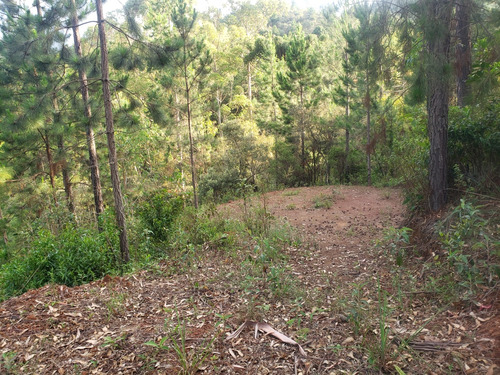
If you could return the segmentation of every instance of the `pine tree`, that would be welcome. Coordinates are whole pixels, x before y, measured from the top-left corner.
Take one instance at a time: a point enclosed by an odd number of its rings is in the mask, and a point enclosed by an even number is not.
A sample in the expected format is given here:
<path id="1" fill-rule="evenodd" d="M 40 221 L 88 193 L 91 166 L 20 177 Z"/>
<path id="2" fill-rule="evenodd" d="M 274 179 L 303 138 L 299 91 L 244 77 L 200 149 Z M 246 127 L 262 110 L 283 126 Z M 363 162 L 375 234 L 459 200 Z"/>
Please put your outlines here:
<path id="1" fill-rule="evenodd" d="M 86 120 L 85 128 L 91 178 L 91 182 L 93 190 L 96 216 L 99 230 L 101 226 L 99 218 L 104 210 L 100 174 L 98 159 L 95 141 L 94 129 L 92 112 L 90 104 L 90 100 L 87 75 L 82 59 L 83 55 L 79 29 L 79 21 L 76 4 L 75 0 L 71 0 L 70 6 L 71 24 L 73 32 L 74 49 L 79 61 L 77 68 L 80 82 L 80 90 L 83 103 L 84 113 Z"/>
<path id="2" fill-rule="evenodd" d="M 429 182 L 430 186 L 430 194 L 429 201 L 431 210 L 438 211 L 444 206 L 447 200 L 447 185 L 448 163 L 447 147 L 448 143 L 448 123 L 450 64 L 450 25 L 452 9 L 452 2 L 445 0 L 424 0 L 422 5 L 424 11 L 422 15 L 426 18 L 424 24 L 424 37 L 427 47 L 428 55 L 427 70 L 427 107 L 428 121 L 427 125 L 430 143 Z"/>
<path id="3" fill-rule="evenodd" d="M 193 192 L 193 201 L 195 208 L 198 208 L 197 179 L 195 156 L 195 148 L 193 132 L 193 116 L 192 107 L 195 100 L 194 91 L 204 77 L 208 74 L 210 66 L 212 60 L 208 50 L 205 46 L 204 41 L 196 38 L 194 35 L 197 16 L 196 11 L 190 8 L 185 0 L 178 0 L 174 9 L 172 16 L 172 21 L 177 32 L 177 37 L 174 42 L 179 51 L 173 55 L 173 59 L 176 69 L 178 69 L 184 83 L 184 91 L 190 150 L 190 161 Z"/>
<path id="4" fill-rule="evenodd" d="M 125 216 L 123 201 L 118 171 L 118 167 L 114 134 L 114 128 L 110 86 L 108 56 L 106 33 L 104 25 L 104 20 L 101 0 L 96 0 L 96 5 L 100 44 L 101 62 L 102 85 L 105 115 L 106 121 L 106 129 L 108 148 L 108 153 L 115 206 L 115 212 L 118 230 L 119 230 L 120 247 L 122 263 L 128 263 L 130 258 Z"/>
<path id="5" fill-rule="evenodd" d="M 285 94 L 285 96 L 280 96 L 280 105 L 285 116 L 285 121 L 294 124 L 299 138 L 299 152 L 300 164 L 303 176 L 303 181 L 308 180 L 309 183 L 313 182 L 307 172 L 306 131 L 311 125 L 310 120 L 310 116 L 311 107 L 317 103 L 317 98 L 315 90 L 318 88 L 319 80 L 317 72 L 319 65 L 319 59 L 316 55 L 313 49 L 310 38 L 307 39 L 300 26 L 291 36 L 286 52 L 285 61 L 288 68 L 285 73 L 278 72 L 277 79 L 281 89 Z M 290 100 L 293 96 L 294 100 Z"/>

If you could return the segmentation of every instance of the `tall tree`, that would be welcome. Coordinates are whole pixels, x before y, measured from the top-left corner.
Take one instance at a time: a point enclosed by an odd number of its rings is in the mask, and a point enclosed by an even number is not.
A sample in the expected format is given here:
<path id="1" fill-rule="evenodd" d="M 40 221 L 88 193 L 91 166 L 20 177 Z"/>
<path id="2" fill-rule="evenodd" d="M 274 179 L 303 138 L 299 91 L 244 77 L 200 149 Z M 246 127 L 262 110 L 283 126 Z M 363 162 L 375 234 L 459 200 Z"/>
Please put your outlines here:
<path id="1" fill-rule="evenodd" d="M 96 216 L 99 230 L 101 227 L 99 218 L 104 210 L 100 174 L 97 152 L 95 141 L 94 129 L 92 112 L 90 102 L 87 74 L 82 60 L 83 56 L 81 41 L 79 31 L 79 22 L 76 4 L 75 0 L 71 0 L 71 23 L 73 32 L 74 48 L 76 54 L 79 60 L 78 69 L 80 84 L 80 88 L 86 121 L 85 127 L 91 178 L 91 182 L 93 190 Z"/>
<path id="2" fill-rule="evenodd" d="M 385 50 L 382 42 L 386 33 L 387 21 L 387 17 L 386 10 L 381 7 L 377 7 L 373 4 L 368 5 L 366 4 L 357 7 L 353 13 L 359 22 L 359 28 L 351 28 L 345 35 L 348 44 L 348 48 L 352 51 L 353 55 L 351 60 L 357 72 L 359 97 L 362 98 L 362 104 L 365 110 L 366 126 L 366 155 L 367 177 L 367 184 L 371 186 L 372 180 L 372 168 L 371 157 L 375 147 L 375 141 L 372 137 L 372 123 L 373 109 L 376 99 L 376 94 L 379 88 L 378 83 L 383 62 Z"/>
<path id="3" fill-rule="evenodd" d="M 428 119 L 427 124 L 430 143 L 429 178 L 430 192 L 429 202 L 431 210 L 436 211 L 442 208 L 447 200 L 447 184 L 448 162 L 447 150 L 448 138 L 448 123 L 450 64 L 450 25 L 452 10 L 452 2 L 448 0 L 424 0 L 423 5 L 425 21 L 423 22 L 424 28 L 424 36 L 428 52 L 427 71 L 427 109 Z"/>
<path id="4" fill-rule="evenodd" d="M 456 3 L 456 36 L 457 38 L 455 60 L 456 72 L 456 87 L 457 105 L 461 107 L 465 105 L 465 101 L 469 92 L 467 81 L 471 72 L 472 64 L 470 30 L 470 19 L 472 8 L 472 0 L 458 0 Z"/>
<path id="5" fill-rule="evenodd" d="M 287 120 L 295 125 L 299 136 L 299 147 L 300 163 L 304 177 L 307 178 L 306 130 L 311 126 L 309 112 L 312 105 L 315 104 L 317 99 L 315 91 L 318 87 L 319 79 L 317 72 L 319 65 L 319 57 L 315 54 L 310 37 L 306 37 L 300 25 L 295 32 L 291 35 L 285 57 L 286 64 L 288 69 L 285 73 L 278 72 L 278 82 L 283 92 L 295 98 L 292 101 L 288 98 L 282 98 L 280 105 L 284 113 L 287 113 Z M 314 182 L 309 179 L 309 183 Z"/>
<path id="6" fill-rule="evenodd" d="M 184 85 L 184 91 L 190 150 L 190 161 L 193 192 L 193 201 L 195 208 L 198 208 L 197 179 L 193 130 L 193 103 L 195 99 L 193 92 L 206 74 L 208 74 L 210 65 L 212 61 L 209 52 L 206 48 L 203 40 L 197 39 L 194 35 L 197 14 L 195 10 L 190 8 L 185 0 L 178 0 L 174 9 L 172 16 L 172 20 L 178 35 L 175 42 L 179 49 L 178 53 L 174 54 L 174 61 L 176 66 L 180 71 Z"/>
<path id="7" fill-rule="evenodd" d="M 99 35 L 100 44 L 101 62 L 102 85 L 106 125 L 106 129 L 108 148 L 108 154 L 114 198 L 116 219 L 119 232 L 121 258 L 123 263 L 128 263 L 130 258 L 125 216 L 123 201 L 118 170 L 118 166 L 114 133 L 113 113 L 112 109 L 110 85 L 109 73 L 108 54 L 106 37 L 106 33 L 104 25 L 105 21 L 104 19 L 101 0 L 96 0 L 96 5 Z"/>

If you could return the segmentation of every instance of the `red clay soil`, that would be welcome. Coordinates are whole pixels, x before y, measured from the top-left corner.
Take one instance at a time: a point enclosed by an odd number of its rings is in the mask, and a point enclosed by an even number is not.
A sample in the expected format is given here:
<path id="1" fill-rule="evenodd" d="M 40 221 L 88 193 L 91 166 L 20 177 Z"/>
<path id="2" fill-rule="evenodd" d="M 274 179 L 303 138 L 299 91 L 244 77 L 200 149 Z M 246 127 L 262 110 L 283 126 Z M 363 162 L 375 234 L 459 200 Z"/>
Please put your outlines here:
<path id="1" fill-rule="evenodd" d="M 265 194 L 247 202 L 247 206 L 263 206 L 279 220 L 286 220 L 305 238 L 301 245 L 292 245 L 282 249 L 288 259 L 289 272 L 279 277 L 291 278 L 296 289 L 287 297 L 279 297 L 269 291 L 269 284 L 278 280 L 265 269 L 261 275 L 246 273 L 248 259 L 252 259 L 252 249 L 241 258 L 207 247 L 198 262 L 187 264 L 177 261 L 165 261 L 147 270 L 123 277 L 111 277 L 74 288 L 50 285 L 0 303 L 0 374 L 169 374 L 188 373 L 219 374 L 362 374 L 396 373 L 397 366 L 409 374 L 495 374 L 499 340 L 497 296 L 485 289 L 485 297 L 474 306 L 448 305 L 427 292 L 425 286 L 432 278 L 424 272 L 414 275 L 411 266 L 394 271 L 394 265 L 388 264 L 385 249 L 373 246 L 388 227 L 401 227 L 405 215 L 399 190 L 344 186 L 289 189 Z M 304 358 L 296 348 L 270 335 L 254 336 L 254 331 L 244 330 L 237 339 L 223 340 L 245 320 L 268 322 L 272 327 L 300 343 L 308 355 Z M 219 209 L 234 216 L 243 215 L 245 203 L 239 201 L 224 205 Z M 390 334 L 386 346 L 381 346 L 381 316 Z M 395 280 L 415 286 L 398 297 L 398 285 Z M 179 343 L 185 337 L 185 355 L 174 350 L 174 342 Z M 385 313 L 381 312 L 380 295 L 388 295 Z"/>

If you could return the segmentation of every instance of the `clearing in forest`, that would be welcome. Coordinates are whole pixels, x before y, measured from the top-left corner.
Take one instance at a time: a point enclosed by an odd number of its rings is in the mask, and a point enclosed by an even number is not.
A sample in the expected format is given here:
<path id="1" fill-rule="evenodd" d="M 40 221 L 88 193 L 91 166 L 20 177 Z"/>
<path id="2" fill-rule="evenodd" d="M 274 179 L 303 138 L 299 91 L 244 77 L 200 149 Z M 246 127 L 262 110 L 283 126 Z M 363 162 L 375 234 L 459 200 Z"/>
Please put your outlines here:
<path id="1" fill-rule="evenodd" d="M 148 269 L 123 277 L 109 277 L 74 289 L 53 284 L 0 303 L 0 372 L 36 374 L 234 374 L 369 374 L 390 373 L 423 374 L 494 374 L 497 327 L 496 305 L 465 306 L 446 302 L 446 293 L 437 293 L 440 285 L 432 285 L 432 268 L 421 267 L 425 260 L 409 257 L 410 247 L 396 247 L 382 241 L 388 228 L 401 228 L 404 218 L 404 208 L 399 190 L 346 186 L 289 189 L 262 194 L 257 197 L 226 204 L 218 208 L 219 214 L 246 222 L 249 232 L 258 233 L 253 239 L 236 242 L 230 251 L 218 249 L 231 235 L 221 237 L 219 242 L 207 243 L 195 254 L 171 257 Z M 409 233 L 404 230 L 391 230 L 403 239 Z M 239 327 L 244 329 L 230 340 L 226 338 Z M 402 254 L 395 265 L 394 250 Z"/>

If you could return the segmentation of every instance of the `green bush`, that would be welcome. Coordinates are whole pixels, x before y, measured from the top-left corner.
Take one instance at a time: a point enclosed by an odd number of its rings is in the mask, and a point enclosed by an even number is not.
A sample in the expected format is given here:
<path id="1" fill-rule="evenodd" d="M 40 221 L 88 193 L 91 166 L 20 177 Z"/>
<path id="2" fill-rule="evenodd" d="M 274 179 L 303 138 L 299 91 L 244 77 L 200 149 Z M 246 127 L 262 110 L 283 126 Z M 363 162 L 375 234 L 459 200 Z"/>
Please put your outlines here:
<path id="1" fill-rule="evenodd" d="M 466 182 L 465 188 L 478 188 L 482 190 L 498 190 L 500 157 L 500 102 L 492 102 L 480 108 L 481 112 L 477 114 L 477 109 L 467 108 L 450 107 L 450 119 L 448 149 L 449 153 L 449 166 L 455 166 L 453 177 L 456 186 L 457 182 Z"/>
<path id="2" fill-rule="evenodd" d="M 164 242 L 168 241 L 172 232 L 172 227 L 176 219 L 182 212 L 184 208 L 184 197 L 181 195 L 177 195 L 170 193 L 166 188 L 149 194 L 138 210 L 139 215 L 143 223 L 151 238 L 158 242 Z"/>
<path id="3" fill-rule="evenodd" d="M 482 216 L 481 207 L 472 204 L 461 199 L 460 203 L 451 213 L 447 218 L 440 223 L 439 229 L 439 233 L 443 247 L 447 251 L 448 262 L 456 269 L 456 274 L 460 280 L 459 284 L 472 290 L 474 289 L 475 285 L 483 283 L 492 284 L 498 280 L 499 274 L 498 257 L 499 253 L 500 243 L 493 228 L 497 224 L 491 224 Z"/>
<path id="4" fill-rule="evenodd" d="M 237 193 L 241 180 L 239 172 L 234 168 L 226 168 L 222 170 L 218 170 L 214 168 L 209 168 L 207 172 L 200 178 L 199 189 L 200 197 L 204 202 L 211 198 L 216 202 L 220 202 L 224 201 L 224 198 L 228 196 L 237 196 Z"/>
<path id="5" fill-rule="evenodd" d="M 0 269 L 0 300 L 23 293 L 28 290 L 38 288 L 48 283 L 54 283 L 72 286 L 89 282 L 110 273 L 117 269 L 117 264 L 112 249 L 117 249 L 116 231 L 111 232 L 107 227 L 104 232 L 98 233 L 94 230 L 78 228 L 68 226 L 57 236 L 46 230 L 40 230 L 24 256 L 18 256 L 8 263 L 4 264 Z"/>

